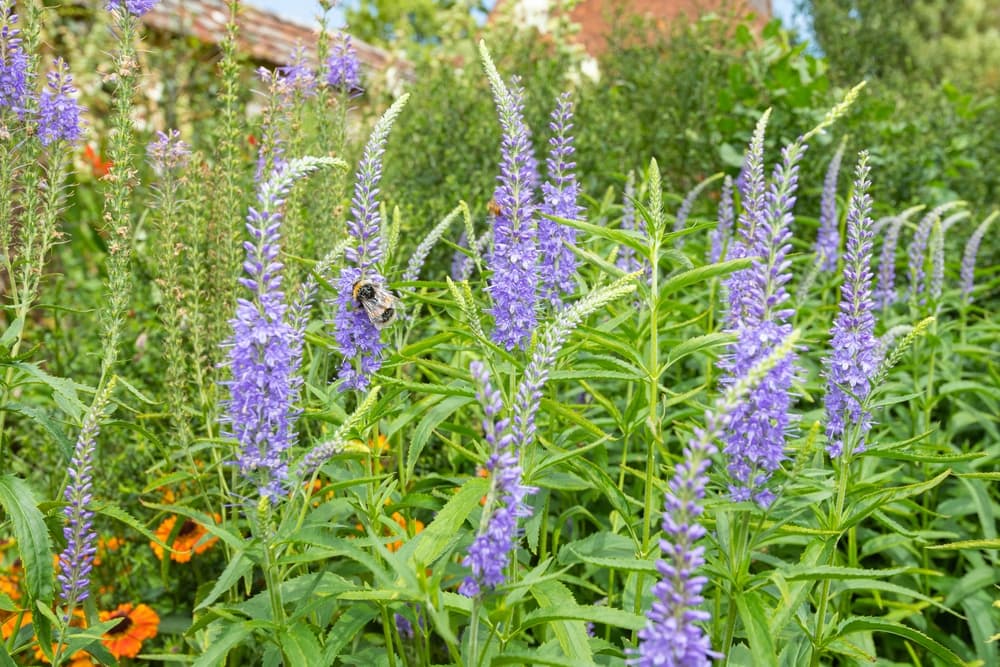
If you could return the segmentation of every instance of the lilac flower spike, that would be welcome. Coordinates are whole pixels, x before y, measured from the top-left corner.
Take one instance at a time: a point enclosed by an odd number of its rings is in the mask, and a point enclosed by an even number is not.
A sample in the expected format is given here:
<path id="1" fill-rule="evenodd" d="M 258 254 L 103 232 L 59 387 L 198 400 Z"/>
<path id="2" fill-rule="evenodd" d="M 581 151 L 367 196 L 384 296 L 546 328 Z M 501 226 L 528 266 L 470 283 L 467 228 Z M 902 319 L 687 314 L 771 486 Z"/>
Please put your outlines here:
<path id="1" fill-rule="evenodd" d="M 900 216 L 892 219 L 883 240 L 880 256 L 878 285 L 875 291 L 875 298 L 880 308 L 884 310 L 897 300 L 898 295 L 895 286 L 895 254 L 901 229 L 906 219 Z"/>
<path id="2" fill-rule="evenodd" d="M 11 12 L 12 0 L 0 0 L 0 21 L 3 25 L 0 29 L 0 109 L 6 108 L 15 111 L 19 116 L 23 115 L 24 98 L 28 91 L 28 73 L 29 59 L 23 48 L 19 30 L 14 27 L 18 19 L 17 14 Z"/>
<path id="3" fill-rule="evenodd" d="M 69 482 L 64 492 L 66 524 L 63 531 L 67 544 L 59 557 L 59 572 L 57 577 L 61 585 L 61 596 L 68 617 L 76 605 L 87 599 L 89 592 L 90 577 L 97 548 L 97 535 L 93 525 L 94 512 L 87 507 L 92 502 L 93 466 L 97 438 L 99 434 L 101 418 L 115 384 L 114 377 L 96 396 L 94 402 L 84 418 L 68 470 Z"/>
<path id="4" fill-rule="evenodd" d="M 636 231 L 644 235 L 646 234 L 644 221 L 639 219 L 637 224 L 635 205 L 636 194 L 635 189 L 635 171 L 629 171 L 626 181 L 623 195 L 621 229 L 628 231 Z M 627 245 L 621 245 L 616 260 L 616 266 L 627 274 L 640 270 L 641 266 L 634 249 Z"/>
<path id="5" fill-rule="evenodd" d="M 724 430 L 729 420 L 729 413 L 760 380 L 793 349 L 795 338 L 794 333 L 778 343 L 771 353 L 750 369 L 744 378 L 730 387 L 705 416 L 705 427 L 695 430 L 667 487 L 662 523 L 663 535 L 659 543 L 663 556 L 655 565 L 663 578 L 653 586 L 654 601 L 648 615 L 648 624 L 638 632 L 640 643 L 627 663 L 641 667 L 707 667 L 721 655 L 711 650 L 710 640 L 700 625 L 710 620 L 710 614 L 698 608 L 704 603 L 702 592 L 709 579 L 697 572 L 705 563 L 704 546 L 695 546 L 707 532 L 698 522 L 703 510 L 702 501 L 705 495 L 711 458 L 717 451 L 714 441 Z"/>
<path id="6" fill-rule="evenodd" d="M 383 348 L 379 331 L 356 303 L 353 294 L 355 284 L 363 278 L 384 284 L 384 279 L 378 271 L 377 264 L 382 260 L 381 233 L 381 219 L 378 198 L 384 151 L 391 127 L 408 100 L 407 94 L 400 97 L 380 118 L 373 129 L 358 167 L 350 218 L 347 223 L 347 230 L 353 244 L 345 252 L 346 260 L 337 283 L 337 310 L 334 322 L 334 335 L 343 358 L 339 376 L 344 380 L 340 387 L 341 391 L 349 389 L 366 390 L 370 382 L 370 376 L 381 367 Z"/>
<path id="7" fill-rule="evenodd" d="M 107 10 L 112 11 L 124 7 L 127 12 L 137 17 L 145 14 L 151 10 L 160 0 L 107 0 Z"/>
<path id="8" fill-rule="evenodd" d="M 696 200 L 707 187 L 724 175 L 720 173 L 711 176 L 701 181 L 685 195 L 675 217 L 675 221 L 673 227 L 673 232 L 679 232 L 684 229 L 693 207 Z M 675 247 L 680 248 L 684 245 L 685 236 L 678 236 L 675 241 Z"/>
<path id="9" fill-rule="evenodd" d="M 238 462 L 241 472 L 255 483 L 261 496 L 275 502 L 285 495 L 284 483 L 287 477 L 286 451 L 294 444 L 296 436 L 294 429 L 298 414 L 294 407 L 301 383 L 298 373 L 301 314 L 289 313 L 285 295 L 281 288 L 280 231 L 284 202 L 295 182 L 318 167 L 341 163 L 331 158 L 302 158 L 291 161 L 275 172 L 271 179 L 261 185 L 257 196 L 259 208 L 250 207 L 247 219 L 247 229 L 252 240 L 244 243 L 247 255 L 243 266 L 246 273 L 238 282 L 249 291 L 248 298 L 238 298 L 236 316 L 231 320 L 233 335 L 226 343 L 232 379 L 222 384 L 229 386 L 230 398 L 224 403 L 225 413 L 222 421 L 228 428 L 224 435 L 235 439 L 240 447 Z"/>
<path id="10" fill-rule="evenodd" d="M 766 210 L 766 185 L 764 173 L 764 158 L 763 154 L 765 133 L 771 110 L 766 110 L 759 119 L 745 157 L 739 184 L 741 205 L 742 209 L 737 221 L 737 228 L 727 254 L 729 259 L 738 259 L 748 256 L 753 246 L 758 222 L 764 217 Z M 742 320 L 751 269 L 734 272 L 724 283 L 728 292 L 729 310 L 726 319 L 727 324 L 732 327 Z"/>
<path id="11" fill-rule="evenodd" d="M 471 371 L 478 388 L 477 396 L 486 416 L 483 423 L 484 434 L 493 451 L 486 464 L 492 482 L 480 530 L 463 563 L 473 571 L 460 588 L 460 593 L 471 597 L 479 594 L 484 586 L 492 589 L 504 582 L 504 570 L 516 545 L 518 519 L 530 516 L 531 511 L 524 501 L 536 489 L 524 485 L 520 463 L 522 451 L 534 443 L 536 431 L 535 419 L 541 402 L 542 390 L 556 361 L 558 353 L 571 333 L 587 315 L 636 289 L 632 281 L 636 274 L 630 274 L 606 287 L 592 291 L 564 311 L 544 332 L 518 386 L 511 411 L 513 418 L 496 420 L 503 409 L 502 396 L 492 386 L 488 373 L 481 362 L 472 362 Z"/>
<path id="12" fill-rule="evenodd" d="M 862 151 L 857 164 L 854 188 L 847 215 L 847 240 L 844 261 L 844 281 L 841 288 L 840 308 L 831 330 L 831 352 L 826 361 L 827 392 L 825 401 L 827 450 L 832 458 L 842 456 L 846 445 L 852 445 L 852 453 L 859 453 L 865 450 L 865 439 L 872 426 L 872 414 L 861 405 L 873 389 L 871 385 L 881 359 L 879 341 L 874 335 L 875 323 L 871 263 L 873 238 L 871 213 L 872 201 L 868 193 L 870 187 L 868 153 Z"/>
<path id="13" fill-rule="evenodd" d="M 539 210 L 543 213 L 569 219 L 582 219 L 583 209 L 578 202 L 580 188 L 574 173 L 575 163 L 571 160 L 575 151 L 572 133 L 573 103 L 569 93 L 563 93 L 558 99 L 549 124 L 554 136 L 549 140 L 550 148 L 547 164 L 549 180 L 542 185 L 543 200 Z M 542 293 L 554 306 L 561 304 L 561 295 L 571 293 L 576 287 L 574 276 L 577 268 L 577 258 L 570 246 L 575 243 L 578 230 L 540 216 L 538 223 L 539 265 Z"/>
<path id="14" fill-rule="evenodd" d="M 308 53 L 304 47 L 300 46 L 292 51 L 288 64 L 278 68 L 292 90 L 302 98 L 313 97 L 316 93 L 316 76 L 310 66 Z"/>
<path id="15" fill-rule="evenodd" d="M 733 306 L 730 328 L 737 334 L 737 341 L 719 364 L 724 373 L 722 384 L 729 387 L 744 377 L 755 364 L 767 357 L 778 343 L 788 337 L 792 328 L 789 320 L 793 312 L 787 305 L 789 297 L 785 286 L 791 279 L 789 260 L 792 214 L 797 186 L 798 164 L 806 148 L 800 140 L 782 149 L 782 163 L 776 166 L 766 196 L 766 208 L 753 224 L 753 237 L 743 236 L 754 243 L 741 251 L 755 259 L 750 268 L 740 273 L 735 302 L 733 287 L 729 295 Z M 728 470 L 732 480 L 729 492 L 735 501 L 755 500 L 763 508 L 773 501 L 773 492 L 764 485 L 784 459 L 784 442 L 790 426 L 791 385 L 797 372 L 796 354 L 791 352 L 772 368 L 762 383 L 750 392 L 745 401 L 734 408 L 730 425 L 726 433 L 724 452 L 729 459 Z"/>
<path id="16" fill-rule="evenodd" d="M 477 388 L 476 395 L 484 412 L 483 429 L 485 439 L 493 450 L 485 465 L 486 470 L 490 473 L 491 485 L 486 507 L 493 507 L 492 511 L 484 514 L 481 529 L 462 563 L 472 571 L 459 588 L 461 594 L 470 597 L 478 595 L 484 586 L 491 589 L 505 582 L 504 572 L 516 543 L 518 518 L 531 516 L 531 509 L 523 502 L 534 489 L 523 484 L 519 450 L 515 447 L 514 436 L 508 429 L 509 419 L 497 419 L 503 410 L 502 395 L 491 384 L 489 373 L 482 361 L 473 361 L 469 367 Z"/>
<path id="17" fill-rule="evenodd" d="M 957 206 L 961 206 L 964 202 L 958 201 L 951 201 L 940 205 L 928 212 L 919 222 L 916 229 L 908 252 L 909 268 L 909 284 L 908 295 L 914 301 L 924 291 L 925 283 L 928 242 L 934 225 L 939 221 L 944 213 Z"/>
<path id="18" fill-rule="evenodd" d="M 962 301 L 967 304 L 973 301 L 972 294 L 974 282 L 976 259 L 980 245 L 989 227 L 999 214 L 994 212 L 978 226 L 967 242 L 964 250 L 961 268 L 961 289 Z"/>
<path id="19" fill-rule="evenodd" d="M 61 140 L 71 144 L 78 143 L 82 133 L 80 115 L 83 109 L 74 98 L 77 91 L 72 85 L 72 79 L 65 61 L 57 57 L 54 63 L 54 69 L 47 74 L 48 87 L 40 92 L 38 111 L 38 132 L 41 143 L 46 146 Z"/>
<path id="20" fill-rule="evenodd" d="M 176 129 L 172 129 L 165 133 L 158 130 L 157 138 L 147 146 L 147 153 L 154 167 L 160 171 L 171 171 L 183 168 L 187 165 L 190 154 L 190 146 L 180 138 L 180 132 Z"/>
<path id="21" fill-rule="evenodd" d="M 332 88 L 354 95 L 363 93 L 360 80 L 360 66 L 356 51 L 351 43 L 351 36 L 344 33 L 340 33 L 326 62 L 326 84 Z"/>
<path id="22" fill-rule="evenodd" d="M 814 249 L 821 262 L 820 271 L 836 271 L 840 245 L 839 224 L 836 201 L 838 178 L 846 142 L 842 140 L 829 165 L 826 175 L 821 200 L 819 227 Z"/>
<path id="23" fill-rule="evenodd" d="M 721 261 L 732 245 L 731 237 L 734 220 L 733 187 L 733 179 L 727 175 L 724 179 L 719 202 L 716 229 L 710 233 L 710 246 L 708 258 L 708 263 L 715 263 Z"/>
<path id="24" fill-rule="evenodd" d="M 522 113 L 521 89 L 516 86 L 509 88 L 503 83 L 483 42 L 479 51 L 491 85 L 503 135 L 501 147 L 501 167 L 494 199 L 500 210 L 494 221 L 493 232 L 493 249 L 489 259 L 489 267 L 493 273 L 489 287 L 493 305 L 491 310 L 495 324 L 493 340 L 508 350 L 526 347 L 537 322 L 536 305 L 538 298 L 538 245 L 533 186 L 538 178 L 528 132 Z"/>

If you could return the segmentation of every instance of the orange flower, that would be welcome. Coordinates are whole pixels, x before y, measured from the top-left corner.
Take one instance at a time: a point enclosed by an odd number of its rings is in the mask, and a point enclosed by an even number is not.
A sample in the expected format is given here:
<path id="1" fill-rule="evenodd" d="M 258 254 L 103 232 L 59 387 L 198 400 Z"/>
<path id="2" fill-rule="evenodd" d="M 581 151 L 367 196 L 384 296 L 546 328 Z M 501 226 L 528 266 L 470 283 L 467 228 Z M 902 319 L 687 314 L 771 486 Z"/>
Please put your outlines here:
<path id="1" fill-rule="evenodd" d="M 214 536 L 207 537 L 208 531 L 204 526 L 191 519 L 185 519 L 171 545 L 170 559 L 181 563 L 190 561 L 193 554 L 200 554 L 209 549 L 219 539 Z M 164 520 L 157 529 L 155 534 L 163 543 L 167 543 L 177 521 L 177 516 L 171 516 Z M 158 543 L 151 541 L 150 546 L 161 561 L 164 555 L 164 550 Z M 218 514 L 214 515 L 216 522 L 221 521 L 221 517 Z"/>
<path id="2" fill-rule="evenodd" d="M 102 564 L 102 557 L 106 556 L 108 552 L 117 551 L 123 542 L 117 537 L 105 538 L 101 537 L 98 541 L 97 551 L 94 557 L 93 565 L 98 566 Z"/>
<path id="3" fill-rule="evenodd" d="M 100 612 L 99 617 L 102 622 L 114 619 L 120 619 L 118 623 L 103 634 L 102 642 L 115 658 L 134 657 L 141 651 L 143 641 L 156 637 L 160 618 L 148 605 L 140 604 L 134 608 L 129 602 L 118 606 L 114 612 Z"/>
<path id="4" fill-rule="evenodd" d="M 107 175 L 114 164 L 110 161 L 104 161 L 101 157 L 89 143 L 84 147 L 84 156 L 86 160 L 91 166 L 93 174 L 96 178 L 101 178 Z"/>
<path id="5" fill-rule="evenodd" d="M 20 584 L 23 571 L 20 559 L 15 559 L 13 563 L 8 567 L 4 566 L 0 572 L 0 592 L 5 593 L 14 601 L 20 600 L 21 596 Z"/>
<path id="6" fill-rule="evenodd" d="M 392 517 L 396 522 L 403 529 L 404 533 L 407 531 L 407 520 L 398 512 L 394 512 Z M 388 550 L 391 552 L 395 552 L 402 548 L 404 539 L 401 539 L 387 545 Z M 425 526 L 420 520 L 413 520 L 413 534 L 415 535 L 421 533 Z"/>
<path id="7" fill-rule="evenodd" d="M 32 614 L 29 610 L 22 613 L 16 612 L 0 625 L 0 633 L 5 641 L 9 639 L 15 632 L 32 623 Z"/>

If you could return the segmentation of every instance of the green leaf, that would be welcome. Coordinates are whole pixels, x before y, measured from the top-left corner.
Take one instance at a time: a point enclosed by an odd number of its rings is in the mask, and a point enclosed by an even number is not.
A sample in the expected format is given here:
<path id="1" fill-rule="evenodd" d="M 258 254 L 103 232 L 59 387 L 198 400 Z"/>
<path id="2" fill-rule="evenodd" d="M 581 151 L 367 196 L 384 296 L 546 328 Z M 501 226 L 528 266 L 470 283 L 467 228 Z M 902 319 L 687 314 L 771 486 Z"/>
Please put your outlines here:
<path id="1" fill-rule="evenodd" d="M 353 641 L 356 635 L 370 622 L 378 615 L 378 610 L 372 606 L 356 604 L 348 606 L 334 624 L 327 635 L 322 660 L 319 664 L 326 665 L 332 664 L 346 646 Z"/>
<path id="2" fill-rule="evenodd" d="M 226 624 L 226 628 L 220 636 L 214 638 L 207 649 L 194 664 L 194 667 L 217 667 L 225 664 L 225 659 L 229 652 L 251 634 L 252 628 L 243 622 L 233 624 Z"/>
<path id="3" fill-rule="evenodd" d="M 52 551 L 48 530 L 32 489 L 24 480 L 8 474 L 0 477 L 0 502 L 12 523 L 19 553 L 25 572 L 25 580 L 26 591 L 32 600 L 51 604 L 53 597 L 53 584 Z"/>
<path id="4" fill-rule="evenodd" d="M 312 632 L 309 625 L 301 621 L 287 626 L 278 636 L 278 642 L 287 660 L 286 664 L 309 666 L 319 665 L 322 658 L 321 647 Z"/>
<path id="5" fill-rule="evenodd" d="M 684 288 L 710 279 L 719 276 L 727 275 L 750 266 L 751 260 L 747 258 L 739 258 L 699 267 L 676 274 L 665 279 L 659 286 L 659 292 L 660 298 Z"/>
<path id="6" fill-rule="evenodd" d="M 522 622 L 519 629 L 524 630 L 546 623 L 558 621 L 578 621 L 598 623 L 623 628 L 627 630 L 638 630 L 646 626 L 647 619 L 643 616 L 612 608 L 600 606 L 590 606 L 569 605 L 565 606 L 543 607 L 535 610 L 526 616 Z"/>
<path id="7" fill-rule="evenodd" d="M 479 504 L 480 500 L 488 491 L 489 483 L 486 479 L 475 477 L 468 480 L 435 516 L 433 521 L 414 539 L 407 542 L 402 551 L 402 555 L 408 555 L 409 561 L 418 567 L 426 567 L 439 557 L 458 536 L 466 519 Z M 413 553 L 407 553 L 411 548 Z"/>
<path id="8" fill-rule="evenodd" d="M 24 322 L 25 320 L 23 316 L 19 316 L 11 323 L 0 338 L 0 347 L 6 350 L 10 349 L 13 344 L 19 337 L 23 329 Z"/>
<path id="9" fill-rule="evenodd" d="M 585 661 L 585 665 L 594 665 L 593 659 L 584 622 L 577 620 L 551 620 L 548 624 L 556 636 L 564 654 L 571 658 Z M 552 579 L 538 582 L 532 585 L 530 589 L 531 594 L 542 608 L 565 609 L 577 607 L 577 603 L 568 587 L 558 581 Z"/>
<path id="10" fill-rule="evenodd" d="M 947 664 L 962 667 L 967 663 L 950 650 L 927 635 L 913 628 L 894 622 L 871 617 L 856 617 L 846 621 L 839 629 L 839 635 L 847 635 L 860 632 L 880 632 L 895 635 L 916 643 L 935 655 Z"/>
<path id="11" fill-rule="evenodd" d="M 464 396 L 451 396 L 440 401 L 432 408 L 427 410 L 423 418 L 414 430 L 407 455 L 407 477 L 412 478 L 419 457 L 434 430 L 457 410 L 461 407 L 474 401 L 474 397 Z"/>
<path id="12" fill-rule="evenodd" d="M 254 564 L 248 559 L 243 551 L 238 551 L 231 559 L 211 590 L 201 602 L 194 608 L 195 612 L 205 608 L 211 604 L 251 571 Z"/>
<path id="13" fill-rule="evenodd" d="M 38 382 L 47 386 L 53 391 L 53 397 L 62 411 L 75 420 L 79 420 L 87 408 L 78 397 L 77 390 L 93 391 L 92 389 L 68 379 L 52 376 L 34 364 L 24 363 L 14 363 L 13 366 Z"/>
<path id="14" fill-rule="evenodd" d="M 778 658 L 771 633 L 770 633 L 766 614 L 759 595 L 755 592 L 748 592 L 735 596 L 738 610 L 753 658 L 753 665 L 772 665 L 777 664 Z"/>
<path id="15" fill-rule="evenodd" d="M 74 444 L 67 436 L 60 425 L 53 421 L 47 413 L 36 407 L 14 402 L 4 405 L 6 411 L 20 414 L 35 422 L 51 435 L 58 445 L 66 461 L 70 460 L 73 454 Z"/>

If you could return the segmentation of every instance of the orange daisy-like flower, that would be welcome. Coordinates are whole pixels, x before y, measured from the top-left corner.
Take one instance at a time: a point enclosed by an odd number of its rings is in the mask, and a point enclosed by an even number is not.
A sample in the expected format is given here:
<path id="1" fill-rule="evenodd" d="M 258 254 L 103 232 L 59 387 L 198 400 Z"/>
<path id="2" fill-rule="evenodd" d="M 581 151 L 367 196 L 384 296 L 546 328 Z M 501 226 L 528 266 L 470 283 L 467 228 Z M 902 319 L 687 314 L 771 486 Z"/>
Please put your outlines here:
<path id="1" fill-rule="evenodd" d="M 201 524 L 191 519 L 185 519 L 171 545 L 172 550 L 169 556 L 171 560 L 182 563 L 190 561 L 193 554 L 200 554 L 207 550 L 219 540 L 216 536 L 208 536 L 208 530 Z M 171 516 L 164 520 L 154 533 L 163 543 L 167 543 L 177 521 L 178 516 Z M 158 543 L 151 541 L 150 545 L 160 560 L 164 558 L 164 549 Z M 221 521 L 221 517 L 216 514 L 215 518 L 216 522 Z"/>
<path id="2" fill-rule="evenodd" d="M 104 633 L 102 642 L 115 658 L 127 657 L 132 658 L 137 656 L 142 647 L 143 642 L 156 636 L 160 619 L 154 610 L 143 603 L 133 608 L 131 603 L 120 604 L 113 612 L 100 612 L 99 617 L 102 622 L 120 618 L 117 624 Z"/>
<path id="3" fill-rule="evenodd" d="M 401 528 L 405 531 L 407 530 L 407 520 L 398 512 L 394 512 L 392 517 Z M 387 545 L 387 549 L 391 552 L 395 552 L 402 548 L 404 540 L 401 539 Z M 425 526 L 420 520 L 413 520 L 413 531 L 414 535 L 421 533 Z"/>
<path id="4" fill-rule="evenodd" d="M 23 573 L 23 568 L 21 564 L 20 559 L 16 559 L 9 567 L 4 566 L 0 572 L 0 592 L 7 594 L 12 600 L 16 601 L 20 600 L 21 596 L 20 584 Z"/>

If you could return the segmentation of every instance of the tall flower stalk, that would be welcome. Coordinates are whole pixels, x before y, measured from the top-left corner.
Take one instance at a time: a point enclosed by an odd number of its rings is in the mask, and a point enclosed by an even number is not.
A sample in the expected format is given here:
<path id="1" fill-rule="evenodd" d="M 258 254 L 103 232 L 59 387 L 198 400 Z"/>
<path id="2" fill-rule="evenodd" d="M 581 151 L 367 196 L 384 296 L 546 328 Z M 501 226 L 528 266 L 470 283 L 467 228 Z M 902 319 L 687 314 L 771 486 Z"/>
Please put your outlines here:
<path id="1" fill-rule="evenodd" d="M 298 414 L 294 407 L 301 383 L 298 373 L 302 337 L 297 328 L 303 326 L 302 314 L 290 313 L 282 286 L 282 265 L 279 260 L 281 235 L 282 209 L 289 192 L 296 181 L 320 167 L 343 165 L 333 158 L 300 158 L 285 164 L 260 186 L 257 197 L 258 208 L 251 207 L 247 216 L 247 227 L 251 240 L 246 243 L 245 276 L 238 281 L 247 291 L 247 297 L 238 299 L 235 317 L 231 321 L 233 336 L 226 342 L 231 379 L 223 383 L 229 388 L 230 398 L 225 402 L 224 435 L 235 439 L 239 445 L 238 462 L 241 473 L 255 484 L 260 495 L 272 503 L 284 496 L 288 465 L 286 452 L 295 442 L 295 424 Z"/>
<path id="2" fill-rule="evenodd" d="M 574 171 L 575 167 L 572 157 L 575 151 L 571 132 L 573 128 L 573 103 L 569 93 L 562 93 L 551 116 L 550 128 L 553 134 L 549 141 L 550 147 L 547 163 L 548 181 L 542 185 L 542 202 L 539 212 L 568 219 L 581 219 L 583 210 L 578 201 L 580 190 Z M 575 229 L 541 216 L 538 221 L 538 242 L 540 258 L 541 293 L 554 305 L 560 305 L 562 295 L 572 293 L 576 286 L 575 277 L 578 262 L 571 246 L 575 243 L 577 234 Z"/>
<path id="3" fill-rule="evenodd" d="M 939 222 L 943 214 L 954 207 L 962 205 L 962 201 L 950 201 L 936 207 L 923 216 L 918 223 L 908 251 L 908 275 L 909 279 L 908 296 L 912 304 L 923 300 L 919 297 L 926 290 L 926 267 L 928 260 L 928 246 L 932 230 L 935 224 Z"/>
<path id="4" fill-rule="evenodd" d="M 697 199 L 710 185 L 724 175 L 720 173 L 711 176 L 701 181 L 686 194 L 681 203 L 676 214 L 673 229 L 674 233 L 680 232 L 685 228 L 695 203 Z M 685 238 L 684 236 L 678 236 L 675 240 L 675 246 L 679 248 L 683 247 Z"/>
<path id="5" fill-rule="evenodd" d="M 839 218 L 837 208 L 837 191 L 838 179 L 846 142 L 842 139 L 829 165 L 825 178 L 820 207 L 819 228 L 814 248 L 815 253 L 820 259 L 820 271 L 835 271 L 837 266 L 840 244 Z"/>
<path id="6" fill-rule="evenodd" d="M 852 454 L 864 452 L 867 434 L 872 426 L 872 414 L 862 407 L 872 388 L 872 381 L 880 363 L 879 343 L 874 334 L 875 324 L 871 261 L 873 239 L 871 214 L 872 200 L 868 193 L 870 187 L 868 153 L 862 152 L 857 163 L 853 193 L 847 215 L 847 238 L 844 262 L 844 281 L 841 288 L 840 308 L 831 330 L 831 352 L 826 361 L 827 392 L 825 397 L 827 450 L 833 459 L 848 451 Z"/>
<path id="7" fill-rule="evenodd" d="M 484 44 L 480 42 L 480 55 L 490 83 L 502 130 L 500 174 L 493 198 L 499 208 L 493 224 L 493 250 L 489 257 L 489 267 L 493 273 L 489 287 L 493 305 L 491 312 L 494 318 L 493 340 L 506 349 L 525 348 L 537 324 L 536 306 L 538 298 L 539 261 L 535 198 L 535 186 L 537 182 L 537 167 L 533 156 L 529 133 L 523 118 L 522 90 L 517 86 L 510 88 L 503 82 Z"/>
<path id="8" fill-rule="evenodd" d="M 371 375 L 381 367 L 384 348 L 379 331 L 354 299 L 354 285 L 363 278 L 378 283 L 386 282 L 377 268 L 383 257 L 382 238 L 382 223 L 378 197 L 386 141 L 393 124 L 408 100 L 408 94 L 400 97 L 380 118 L 373 129 L 358 167 L 350 218 L 347 229 L 352 243 L 345 252 L 346 261 L 341 271 L 337 285 L 336 313 L 334 321 L 334 335 L 343 359 L 340 370 L 341 390 L 354 389 L 363 391 L 369 387 Z"/>
<path id="9" fill-rule="evenodd" d="M 662 578 L 653 587 L 654 602 L 647 615 L 647 625 L 638 632 L 639 645 L 628 662 L 639 667 L 675 666 L 682 667 L 707 666 L 722 655 L 712 650 L 709 638 L 702 627 L 712 616 L 701 608 L 704 601 L 702 593 L 709 579 L 698 573 L 705 563 L 705 547 L 697 544 L 706 534 L 706 529 L 700 524 L 711 459 L 718 452 L 714 442 L 726 428 L 732 411 L 759 382 L 793 350 L 797 337 L 793 331 L 764 358 L 752 367 L 742 379 L 730 386 L 705 415 L 705 427 L 695 429 L 683 452 L 664 493 L 663 534 L 659 544 L 662 555 L 656 566 Z"/>
<path id="10" fill-rule="evenodd" d="M 108 234 L 107 287 L 108 306 L 102 315 L 102 340 L 104 351 L 102 362 L 102 380 L 106 379 L 118 361 L 120 343 L 131 293 L 131 268 L 133 224 L 130 202 L 138 176 L 134 162 L 134 124 L 132 118 L 132 107 L 137 88 L 139 66 L 136 48 L 140 23 L 138 17 L 148 11 L 156 4 L 156 0 L 109 0 L 108 7 L 113 16 L 113 27 L 118 37 L 118 49 L 115 55 L 113 69 L 115 80 L 112 108 L 112 130 L 109 157 L 112 165 L 106 179 L 108 187 L 105 193 L 103 219 Z"/>

